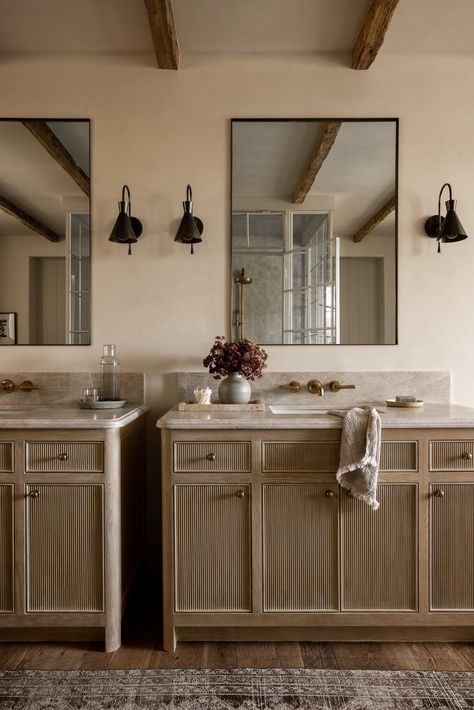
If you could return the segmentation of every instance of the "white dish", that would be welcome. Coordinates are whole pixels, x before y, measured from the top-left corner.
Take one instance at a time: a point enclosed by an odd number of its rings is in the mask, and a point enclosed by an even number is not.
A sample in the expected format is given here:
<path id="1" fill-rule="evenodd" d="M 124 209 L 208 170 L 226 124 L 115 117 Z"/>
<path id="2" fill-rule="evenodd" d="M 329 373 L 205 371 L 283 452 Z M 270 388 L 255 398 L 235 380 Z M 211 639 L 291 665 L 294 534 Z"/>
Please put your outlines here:
<path id="1" fill-rule="evenodd" d="M 80 400 L 78 402 L 80 409 L 91 409 L 98 410 L 111 409 L 115 409 L 122 408 L 126 404 L 126 400 L 102 401 L 89 401 L 87 402 Z"/>

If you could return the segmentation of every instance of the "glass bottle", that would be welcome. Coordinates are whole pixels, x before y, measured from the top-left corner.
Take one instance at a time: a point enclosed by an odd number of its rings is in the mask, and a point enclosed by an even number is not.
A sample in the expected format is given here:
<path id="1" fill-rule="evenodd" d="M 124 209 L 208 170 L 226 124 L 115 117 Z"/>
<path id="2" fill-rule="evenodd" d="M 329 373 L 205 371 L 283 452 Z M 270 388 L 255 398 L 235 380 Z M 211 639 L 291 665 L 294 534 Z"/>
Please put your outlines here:
<path id="1" fill-rule="evenodd" d="M 116 346 L 111 344 L 104 345 L 103 355 L 100 360 L 100 397 L 102 401 L 106 400 L 108 401 L 120 399 L 120 362 L 116 355 Z"/>

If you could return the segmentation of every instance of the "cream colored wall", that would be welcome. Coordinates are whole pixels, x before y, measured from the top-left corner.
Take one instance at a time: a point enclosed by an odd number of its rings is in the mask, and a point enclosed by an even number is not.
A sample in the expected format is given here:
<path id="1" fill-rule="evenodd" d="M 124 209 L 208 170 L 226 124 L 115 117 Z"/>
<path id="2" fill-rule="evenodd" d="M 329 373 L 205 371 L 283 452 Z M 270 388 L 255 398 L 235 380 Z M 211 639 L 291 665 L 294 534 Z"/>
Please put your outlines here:
<path id="1" fill-rule="evenodd" d="M 474 405 L 472 311 L 473 307 L 474 207 L 472 192 L 474 169 L 474 56 L 389 55 L 382 52 L 368 73 L 349 70 L 347 57 L 232 58 L 184 57 L 180 73 L 157 71 L 151 56 L 29 59 L 3 58 L 0 67 L 0 92 L 4 116 L 92 117 L 93 302 L 93 346 L 2 348 L 2 369 L 85 370 L 96 367 L 103 342 L 117 342 L 124 369 L 143 370 L 148 374 L 147 395 L 155 414 L 173 403 L 175 396 L 173 371 L 198 368 L 215 335 L 229 331 L 230 117 L 400 117 L 399 304 L 399 346 L 268 347 L 272 370 L 377 369 L 452 369 L 455 401 Z M 473 239 L 447 247 L 437 256 L 434 242 L 422 235 L 423 218 L 435 211 L 439 188 L 446 179 L 452 181 L 462 221 Z M 144 235 L 128 257 L 124 248 L 106 241 L 116 215 L 121 186 L 125 182 L 131 186 L 134 212 L 144 221 Z M 196 214 L 205 221 L 204 242 L 191 257 L 187 248 L 172 241 L 188 182 L 192 183 Z M 456 97 L 455 108 L 447 109 L 443 101 L 449 86 L 449 97 Z"/>

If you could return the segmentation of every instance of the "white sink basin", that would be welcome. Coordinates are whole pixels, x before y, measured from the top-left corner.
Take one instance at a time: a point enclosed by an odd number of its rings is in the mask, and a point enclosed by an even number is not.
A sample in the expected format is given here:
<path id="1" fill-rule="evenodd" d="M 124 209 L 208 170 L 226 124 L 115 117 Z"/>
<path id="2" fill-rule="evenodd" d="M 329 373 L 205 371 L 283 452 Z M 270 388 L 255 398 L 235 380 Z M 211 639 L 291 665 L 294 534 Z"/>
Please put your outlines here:
<path id="1" fill-rule="evenodd" d="M 269 405 L 270 411 L 274 414 L 304 414 L 324 416 L 328 415 L 329 412 L 334 410 L 336 408 L 329 408 L 311 405 Z M 349 408 L 345 407 L 337 410 L 346 412 Z"/>

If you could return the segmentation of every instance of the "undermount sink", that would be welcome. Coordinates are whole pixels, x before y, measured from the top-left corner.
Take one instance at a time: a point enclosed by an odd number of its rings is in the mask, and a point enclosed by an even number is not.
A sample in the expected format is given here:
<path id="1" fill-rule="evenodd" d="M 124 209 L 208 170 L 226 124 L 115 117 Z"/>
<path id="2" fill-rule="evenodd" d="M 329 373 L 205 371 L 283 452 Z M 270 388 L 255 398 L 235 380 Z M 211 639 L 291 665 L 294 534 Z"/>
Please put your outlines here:
<path id="1" fill-rule="evenodd" d="M 270 411 L 274 414 L 305 414 L 325 416 L 335 409 L 346 412 L 348 409 L 347 407 L 341 408 L 334 407 L 329 409 L 325 407 L 310 405 L 285 405 L 269 405 Z"/>

